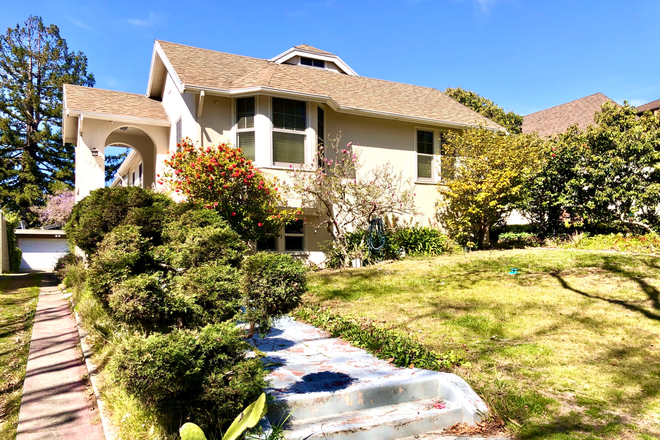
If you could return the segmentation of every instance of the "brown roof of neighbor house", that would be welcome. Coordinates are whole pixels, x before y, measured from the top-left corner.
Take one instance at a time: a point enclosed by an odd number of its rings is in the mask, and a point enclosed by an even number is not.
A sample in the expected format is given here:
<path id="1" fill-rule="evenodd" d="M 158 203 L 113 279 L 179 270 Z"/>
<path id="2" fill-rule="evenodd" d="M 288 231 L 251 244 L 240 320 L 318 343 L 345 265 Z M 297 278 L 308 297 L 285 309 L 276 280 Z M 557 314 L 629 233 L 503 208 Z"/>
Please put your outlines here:
<path id="1" fill-rule="evenodd" d="M 331 99 L 343 110 L 359 110 L 405 117 L 420 118 L 464 125 L 477 125 L 482 124 L 487 127 L 498 129 L 502 127 L 445 95 L 437 89 L 356 76 L 346 75 L 326 70 L 287 64 L 279 64 L 266 60 L 230 54 L 162 41 L 157 41 L 184 86 L 226 91 L 261 86 L 289 92 L 310 94 Z"/>
<path id="2" fill-rule="evenodd" d="M 660 99 L 653 101 L 637 107 L 636 108 L 638 114 L 641 114 L 648 110 L 653 111 L 660 110 Z"/>
<path id="3" fill-rule="evenodd" d="M 584 129 L 588 126 L 594 124 L 594 114 L 599 111 L 604 103 L 612 100 L 600 92 L 592 95 L 534 113 L 524 116 L 522 129 L 524 133 L 530 133 L 537 132 L 540 136 L 545 137 L 561 133 L 565 131 L 569 126 L 578 125 L 580 129 Z"/>
<path id="4" fill-rule="evenodd" d="M 65 108 L 70 111 L 74 111 L 146 119 L 168 121 L 167 115 L 163 107 L 161 102 L 149 98 L 143 95 L 80 86 L 68 84 L 64 84 Z"/>
<path id="5" fill-rule="evenodd" d="M 295 46 L 295 48 L 308 51 L 310 52 L 314 52 L 319 54 L 328 55 L 335 55 L 335 54 L 319 49 L 309 45 L 303 44 L 304 45 L 299 45 Z"/>

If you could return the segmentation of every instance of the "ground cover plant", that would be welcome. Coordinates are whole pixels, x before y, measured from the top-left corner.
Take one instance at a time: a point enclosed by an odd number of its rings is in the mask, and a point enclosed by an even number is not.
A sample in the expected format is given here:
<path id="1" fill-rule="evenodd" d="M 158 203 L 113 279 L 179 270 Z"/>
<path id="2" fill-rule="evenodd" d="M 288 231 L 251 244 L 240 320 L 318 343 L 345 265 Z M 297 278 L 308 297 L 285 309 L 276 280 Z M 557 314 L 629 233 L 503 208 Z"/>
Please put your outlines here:
<path id="1" fill-rule="evenodd" d="M 465 378 L 486 401 L 494 414 L 502 417 L 512 435 L 520 439 L 655 439 L 660 435 L 660 259 L 652 256 L 636 256 L 584 251 L 527 249 L 462 253 L 432 258 L 420 258 L 350 270 L 320 272 L 310 277 L 310 291 L 303 300 L 307 306 L 321 306 L 332 313 L 366 319 L 414 338 L 431 350 L 441 353 L 453 350 L 464 362 L 449 368 Z M 517 275 L 508 274 L 518 268 Z"/>
<path id="2" fill-rule="evenodd" d="M 15 439 L 18 422 L 23 383 L 26 368 L 32 329 L 36 308 L 41 278 L 41 274 L 21 274 L 23 275 L 4 276 L 0 275 L 0 439 L 5 440 Z"/>

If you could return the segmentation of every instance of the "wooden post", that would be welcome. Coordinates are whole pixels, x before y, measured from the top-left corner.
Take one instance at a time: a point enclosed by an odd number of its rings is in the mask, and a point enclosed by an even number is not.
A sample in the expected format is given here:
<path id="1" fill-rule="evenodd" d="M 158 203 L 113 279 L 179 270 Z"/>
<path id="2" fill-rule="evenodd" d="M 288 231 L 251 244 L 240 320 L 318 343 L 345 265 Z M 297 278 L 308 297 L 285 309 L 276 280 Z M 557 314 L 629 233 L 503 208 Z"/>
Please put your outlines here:
<path id="1" fill-rule="evenodd" d="M 0 210 L 0 273 L 8 273 L 10 270 L 9 257 L 8 240 L 7 233 L 6 222 L 3 215 Z"/>

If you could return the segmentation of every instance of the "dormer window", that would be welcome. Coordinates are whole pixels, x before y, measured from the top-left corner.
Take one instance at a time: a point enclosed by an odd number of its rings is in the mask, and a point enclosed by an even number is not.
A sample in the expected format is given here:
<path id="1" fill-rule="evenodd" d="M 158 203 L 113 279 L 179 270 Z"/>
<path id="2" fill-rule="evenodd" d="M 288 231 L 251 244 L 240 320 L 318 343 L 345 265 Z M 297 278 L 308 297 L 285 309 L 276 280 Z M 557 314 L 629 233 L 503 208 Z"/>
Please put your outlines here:
<path id="1" fill-rule="evenodd" d="M 301 57 L 300 60 L 300 64 L 302 65 L 320 68 L 325 68 L 325 61 L 317 59 L 315 59 L 307 57 Z"/>

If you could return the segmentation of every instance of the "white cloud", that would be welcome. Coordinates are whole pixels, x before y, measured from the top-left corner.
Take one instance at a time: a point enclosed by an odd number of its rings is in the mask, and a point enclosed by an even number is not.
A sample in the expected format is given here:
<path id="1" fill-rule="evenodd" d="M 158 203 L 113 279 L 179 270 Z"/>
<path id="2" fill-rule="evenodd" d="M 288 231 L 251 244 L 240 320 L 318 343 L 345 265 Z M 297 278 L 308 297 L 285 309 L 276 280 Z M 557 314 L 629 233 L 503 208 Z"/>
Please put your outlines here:
<path id="1" fill-rule="evenodd" d="M 158 15 L 154 13 L 149 13 L 149 17 L 146 19 L 128 19 L 127 22 L 135 26 L 142 27 L 153 27 L 158 19 L 160 19 Z"/>
<path id="2" fill-rule="evenodd" d="M 82 21 L 78 20 L 77 20 L 69 16 L 66 16 L 66 19 L 75 25 L 83 29 L 88 30 L 92 30 L 92 27 L 88 24 Z"/>

